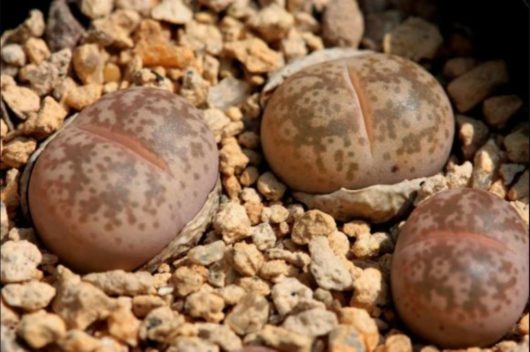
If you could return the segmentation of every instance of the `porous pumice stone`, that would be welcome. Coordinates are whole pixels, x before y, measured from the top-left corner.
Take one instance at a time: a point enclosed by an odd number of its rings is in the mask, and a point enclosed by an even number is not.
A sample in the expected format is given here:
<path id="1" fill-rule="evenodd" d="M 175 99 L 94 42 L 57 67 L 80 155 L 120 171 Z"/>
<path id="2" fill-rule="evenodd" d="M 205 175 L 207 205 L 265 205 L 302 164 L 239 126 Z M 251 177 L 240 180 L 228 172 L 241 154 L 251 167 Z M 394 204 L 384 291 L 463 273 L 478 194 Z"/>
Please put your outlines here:
<path id="1" fill-rule="evenodd" d="M 182 98 L 163 90 L 152 88 L 133 88 L 106 95 L 85 109 L 49 143 L 38 157 L 31 172 L 28 189 L 29 212 L 40 237 L 48 248 L 70 266 L 80 271 L 99 271 L 115 269 L 133 270 L 143 264 L 163 250 L 200 211 L 218 179 L 218 152 L 213 135 L 201 117 L 200 112 Z"/>
<path id="2" fill-rule="evenodd" d="M 275 90 L 266 105 L 261 125 L 262 143 L 264 154 L 272 170 L 288 185 L 294 190 L 310 193 L 330 193 L 341 188 L 358 189 L 377 184 L 393 184 L 404 180 L 433 175 L 441 170 L 449 155 L 454 133 L 454 118 L 449 100 L 437 80 L 420 66 L 400 57 L 374 53 L 317 64 L 303 69 L 289 77 Z"/>
<path id="3" fill-rule="evenodd" d="M 528 281 L 529 269 L 528 232 L 522 220 L 509 203 L 485 191 L 468 189 L 457 189 L 442 192 L 423 202 L 412 213 L 400 231 L 392 260 L 391 281 L 394 303 L 401 318 L 411 330 L 429 341 L 446 348 L 459 348 L 490 345 L 498 340 L 514 326 L 522 313 L 528 299 L 529 285 Z"/>

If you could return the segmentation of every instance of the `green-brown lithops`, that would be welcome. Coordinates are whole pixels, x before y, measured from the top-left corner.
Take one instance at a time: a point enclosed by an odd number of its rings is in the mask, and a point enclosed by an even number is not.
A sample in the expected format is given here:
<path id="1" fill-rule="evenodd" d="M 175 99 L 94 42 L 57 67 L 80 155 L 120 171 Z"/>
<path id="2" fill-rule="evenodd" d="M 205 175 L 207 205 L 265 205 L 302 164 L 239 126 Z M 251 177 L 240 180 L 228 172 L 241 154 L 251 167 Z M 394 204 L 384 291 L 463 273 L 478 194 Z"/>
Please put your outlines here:
<path id="1" fill-rule="evenodd" d="M 437 80 L 420 66 L 406 59 L 382 54 L 370 53 L 318 64 L 303 69 L 288 77 L 273 93 L 266 106 L 261 127 L 263 151 L 270 166 L 279 177 L 294 190 L 310 193 L 330 193 L 341 188 L 358 189 L 377 184 L 392 184 L 404 180 L 433 175 L 441 170 L 449 155 L 454 135 L 454 118 L 449 100 Z"/>

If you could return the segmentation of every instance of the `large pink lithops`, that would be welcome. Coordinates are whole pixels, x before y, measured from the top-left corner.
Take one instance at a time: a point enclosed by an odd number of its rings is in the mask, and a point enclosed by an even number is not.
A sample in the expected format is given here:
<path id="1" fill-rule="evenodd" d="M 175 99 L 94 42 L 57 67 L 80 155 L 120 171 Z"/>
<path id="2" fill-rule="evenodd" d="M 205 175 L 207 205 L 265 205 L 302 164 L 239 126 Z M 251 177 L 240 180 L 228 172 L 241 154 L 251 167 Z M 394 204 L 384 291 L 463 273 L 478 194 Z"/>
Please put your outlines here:
<path id="1" fill-rule="evenodd" d="M 485 191 L 464 189 L 442 192 L 425 201 L 412 213 L 399 234 L 392 261 L 391 280 L 393 297 L 398 313 L 411 330 L 426 339 L 443 347 L 459 348 L 471 346 L 484 346 L 494 343 L 510 330 L 518 320 L 527 302 L 529 290 L 529 266 L 528 233 L 523 221 L 509 203 Z"/>
<path id="2" fill-rule="evenodd" d="M 262 143 L 265 156 L 274 172 L 294 190 L 310 193 L 330 193 L 340 188 L 357 189 L 376 184 L 392 184 L 403 180 L 433 175 L 443 167 L 449 155 L 454 132 L 454 118 L 448 98 L 435 78 L 417 64 L 400 57 L 371 53 L 350 58 L 317 64 L 303 69 L 286 79 L 276 90 L 267 103 L 262 122 Z"/>
<path id="3" fill-rule="evenodd" d="M 31 172 L 28 191 L 29 210 L 36 229 L 46 246 L 68 264 L 81 271 L 96 271 L 114 269 L 133 269 L 145 263 L 163 250 L 202 209 L 218 180 L 218 153 L 213 135 L 203 121 L 198 110 L 181 98 L 169 92 L 151 88 L 134 88 L 109 94 L 85 109 L 46 146 L 38 158 Z"/>

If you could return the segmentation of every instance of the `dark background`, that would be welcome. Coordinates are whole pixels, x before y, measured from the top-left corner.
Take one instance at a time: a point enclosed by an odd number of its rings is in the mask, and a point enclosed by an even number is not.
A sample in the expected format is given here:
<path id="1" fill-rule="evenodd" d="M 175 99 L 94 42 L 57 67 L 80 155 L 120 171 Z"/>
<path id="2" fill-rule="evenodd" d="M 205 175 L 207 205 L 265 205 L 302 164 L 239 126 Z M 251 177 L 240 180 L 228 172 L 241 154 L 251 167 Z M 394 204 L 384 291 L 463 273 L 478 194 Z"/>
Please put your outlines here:
<path id="1" fill-rule="evenodd" d="M 443 33 L 451 29 L 449 25 L 456 22 L 471 28 L 475 36 L 474 40 L 478 50 L 475 56 L 481 59 L 489 59 L 502 58 L 507 60 L 511 76 L 511 82 L 515 91 L 524 97 L 527 103 L 529 95 L 529 52 L 530 48 L 529 29 L 529 0 L 436 0 L 439 13 L 438 23 Z M 27 16 L 30 9 L 35 8 L 41 9 L 46 17 L 49 0 L 1 0 L 0 10 L 1 14 L 0 32 L 20 24 Z"/>

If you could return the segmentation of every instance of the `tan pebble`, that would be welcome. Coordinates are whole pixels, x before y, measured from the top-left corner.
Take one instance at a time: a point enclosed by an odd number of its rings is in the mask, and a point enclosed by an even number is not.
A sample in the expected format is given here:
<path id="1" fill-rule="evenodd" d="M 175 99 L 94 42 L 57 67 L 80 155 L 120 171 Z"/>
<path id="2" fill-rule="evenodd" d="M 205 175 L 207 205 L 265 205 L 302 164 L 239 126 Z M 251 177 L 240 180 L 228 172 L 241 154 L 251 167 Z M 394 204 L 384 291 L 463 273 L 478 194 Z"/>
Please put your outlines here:
<path id="1" fill-rule="evenodd" d="M 306 253 L 302 251 L 294 251 L 277 248 L 270 248 L 266 253 L 268 258 L 272 260 L 276 259 L 280 259 L 285 261 L 301 269 L 306 273 L 309 266 L 311 260 L 310 256 Z"/>
<path id="2" fill-rule="evenodd" d="M 240 195 L 241 200 L 246 203 L 260 203 L 262 202 L 262 198 L 255 188 L 245 187 L 242 191 Z"/>
<path id="3" fill-rule="evenodd" d="M 447 171 L 446 176 L 447 184 L 450 189 L 455 188 L 467 187 L 470 182 L 473 170 L 473 164 L 469 161 L 465 161 L 463 164 L 459 165 L 451 163 L 447 165 Z"/>
<path id="4" fill-rule="evenodd" d="M 226 305 L 234 305 L 238 303 L 246 294 L 246 290 L 239 286 L 234 284 L 231 284 L 227 286 L 220 289 L 219 288 L 219 293 L 223 298 L 225 302 Z"/>
<path id="5" fill-rule="evenodd" d="M 248 293 L 254 293 L 259 295 L 266 296 L 270 294 L 270 284 L 265 281 L 257 277 L 242 277 L 237 280 L 237 285 L 243 288 Z M 271 262 L 269 260 L 266 264 Z"/>
<path id="6" fill-rule="evenodd" d="M 266 223 L 262 223 L 252 227 L 252 240 L 259 250 L 262 251 L 274 247 L 276 240 L 276 236 L 270 224 Z"/>
<path id="7" fill-rule="evenodd" d="M 369 258 L 374 257 L 381 254 L 385 248 L 386 249 L 392 246 L 389 234 L 384 232 L 378 232 L 373 234 L 365 233 L 359 235 L 354 243 L 351 248 L 351 252 L 358 258 Z"/>
<path id="8" fill-rule="evenodd" d="M 122 295 L 133 296 L 141 294 L 145 294 L 154 293 L 154 285 L 155 287 L 154 277 L 148 272 L 143 271 L 131 272 L 126 272 L 122 270 L 114 270 L 98 273 L 91 273 L 82 277 L 82 280 L 90 283 L 97 287 L 109 295 Z"/>
<path id="9" fill-rule="evenodd" d="M 387 338 L 385 342 L 383 352 L 412 352 L 412 344 L 410 339 L 408 336 L 401 334 L 397 334 L 391 336 Z"/>
<path id="10" fill-rule="evenodd" d="M 247 237 L 251 235 L 251 227 L 250 220 L 247 215 L 244 207 L 234 202 L 229 202 L 222 206 L 220 211 L 215 216 L 213 224 L 215 231 L 222 236 L 225 243 L 230 244 Z"/>
<path id="11" fill-rule="evenodd" d="M 279 68 L 283 65 L 283 61 L 281 55 L 269 48 L 265 42 L 257 38 L 253 38 L 227 43 L 225 45 L 225 52 L 230 56 L 235 58 L 242 63 L 249 72 L 254 73 L 265 73 L 273 71 Z"/>
<path id="12" fill-rule="evenodd" d="M 521 319 L 518 324 L 518 328 L 517 326 L 519 332 L 524 335 L 528 335 L 529 333 L 529 315 L 527 312 Z"/>
<path id="13" fill-rule="evenodd" d="M 140 16 L 136 11 L 130 10 L 123 10 L 121 9 L 114 12 L 109 16 L 97 19 L 92 22 L 93 31 L 96 33 L 94 38 L 97 38 L 100 45 L 116 47 L 121 49 L 133 47 L 133 42 L 129 34 L 137 27 L 140 21 Z"/>
<path id="14" fill-rule="evenodd" d="M 232 106 L 238 106 L 244 103 L 244 101 L 248 98 L 250 91 L 250 86 L 247 82 L 231 77 L 227 77 L 222 79 L 219 83 L 211 88 L 208 94 L 208 98 L 207 99 L 209 107 L 224 110 Z"/>
<path id="15" fill-rule="evenodd" d="M 135 315 L 139 318 L 144 318 L 151 311 L 162 306 L 166 305 L 166 302 L 161 298 L 157 296 L 151 295 L 139 295 L 132 298 L 132 310 Z"/>
<path id="16" fill-rule="evenodd" d="M 178 336 L 180 337 L 175 338 L 170 347 L 165 352 L 219 352 L 220 350 L 218 346 L 214 344 L 197 337 Z"/>
<path id="17" fill-rule="evenodd" d="M 87 333 L 81 330 L 77 329 L 72 329 L 67 332 L 63 338 L 58 341 L 58 344 L 63 352 L 92 352 L 97 350 L 101 345 L 101 341 L 93 337 Z"/>
<path id="18" fill-rule="evenodd" d="M 486 141 L 489 133 L 487 126 L 481 121 L 462 115 L 457 114 L 456 118 L 458 129 L 458 135 L 461 145 L 461 149 L 464 156 L 467 160 L 472 159 L 475 153 Z"/>
<path id="19" fill-rule="evenodd" d="M 83 84 L 95 83 L 96 84 L 102 84 L 104 81 L 103 71 L 105 66 L 104 57 L 100 51 L 97 44 L 84 44 L 74 49 L 72 59 L 73 68 L 74 68 L 77 75 Z"/>
<path id="20" fill-rule="evenodd" d="M 151 10 L 155 5 L 159 3 L 159 0 L 115 0 L 115 4 L 118 9 L 124 9 L 133 10 L 143 15 L 149 15 Z"/>
<path id="21" fill-rule="evenodd" d="M 234 175 L 222 175 L 221 178 L 223 188 L 230 199 L 237 199 L 242 189 L 241 185 L 239 182 L 238 178 Z"/>
<path id="22" fill-rule="evenodd" d="M 259 177 L 258 181 L 257 188 L 261 194 L 265 196 L 269 200 L 275 201 L 280 200 L 283 196 L 286 190 L 286 186 L 282 183 L 270 172 L 266 172 Z"/>
<path id="23" fill-rule="evenodd" d="M 406 20 L 390 32 L 384 36 L 383 47 L 385 53 L 397 55 L 416 61 L 423 59 L 433 59 L 442 43 L 443 39 L 438 28 L 434 25 L 420 18 L 412 17 Z"/>
<path id="24" fill-rule="evenodd" d="M 304 285 L 296 278 L 285 278 L 273 286 L 271 292 L 271 296 L 276 309 L 280 315 L 284 316 L 290 313 L 294 309 L 303 301 L 309 301 L 313 299 L 313 294 L 310 288 Z"/>
<path id="25" fill-rule="evenodd" d="M 65 335 L 66 331 L 65 324 L 61 318 L 55 314 L 48 313 L 43 310 L 23 316 L 17 330 L 17 334 L 29 344 L 32 348 L 41 348 L 49 344 L 58 340 Z"/>
<path id="26" fill-rule="evenodd" d="M 508 191 L 506 186 L 504 185 L 502 180 L 498 179 L 492 183 L 488 190 L 490 193 L 494 194 L 503 199 L 506 197 Z"/>
<path id="27" fill-rule="evenodd" d="M 9 126 L 8 128 L 6 121 L 5 123 L 3 119 L 0 119 L 0 139 L 2 139 L 2 140 L 6 137 L 9 130 Z"/>
<path id="28" fill-rule="evenodd" d="M 4 242 L 3 241 L 4 239 L 8 234 L 10 227 L 9 220 L 7 212 L 7 208 L 4 202 L 2 196 L 2 200 L 0 203 L 0 241 Z M 263 248 L 261 249 L 265 249 L 267 248 Z M 2 195 L 3 197 L 3 192 Z"/>
<path id="29" fill-rule="evenodd" d="M 319 210 L 310 210 L 298 219 L 295 222 L 292 231 L 292 239 L 294 243 L 303 245 L 304 244 L 308 244 L 310 240 L 318 236 L 322 236 L 327 237 L 337 229 L 336 227 L 335 220 L 329 215 Z"/>
<path id="30" fill-rule="evenodd" d="M 192 293 L 199 291 L 201 287 L 206 280 L 207 273 L 207 269 L 201 266 L 197 265 L 189 266 L 182 266 L 178 268 L 173 274 L 171 279 L 174 286 L 176 294 L 182 297 L 184 297 Z"/>
<path id="31" fill-rule="evenodd" d="M 22 119 L 26 119 L 29 112 L 35 112 L 39 110 L 40 106 L 40 99 L 38 95 L 32 90 L 28 88 L 24 87 L 20 87 L 15 85 L 7 85 L 2 88 L 2 97 L 5 102 L 15 113 L 18 117 Z"/>
<path id="32" fill-rule="evenodd" d="M 483 103 L 483 110 L 484 117 L 488 125 L 498 128 L 504 127 L 511 117 L 521 109 L 523 102 L 521 98 L 516 95 L 504 95 L 487 98 Z"/>
<path id="33" fill-rule="evenodd" d="M 26 61 L 26 55 L 21 45 L 12 43 L 12 44 L 3 45 L 1 53 L 1 57 L 4 62 L 10 65 L 21 67 L 25 65 Z"/>
<path id="34" fill-rule="evenodd" d="M 238 334 L 243 335 L 259 331 L 264 326 L 268 319 L 270 307 L 268 301 L 262 296 L 255 293 L 249 293 L 241 299 L 241 300 L 232 310 L 227 316 L 225 322 L 228 326 Z"/>
<path id="35" fill-rule="evenodd" d="M 198 336 L 203 339 L 210 342 L 220 346 L 223 351 L 237 351 L 242 348 L 242 344 L 241 340 L 228 326 L 224 325 L 215 324 L 209 323 L 198 323 L 196 325 L 198 329 Z"/>
<path id="36" fill-rule="evenodd" d="M 201 0 L 198 2 L 210 8 L 216 12 L 220 12 L 227 8 L 228 6 L 234 2 L 234 0 Z"/>
<path id="37" fill-rule="evenodd" d="M 25 164 L 28 160 L 32 153 L 35 151 L 37 144 L 35 140 L 23 137 L 16 137 L 4 145 L 1 152 L 2 158 L 1 164 L 6 166 L 14 168 L 19 168 Z"/>
<path id="38" fill-rule="evenodd" d="M 79 111 L 91 104 L 95 102 L 100 98 L 102 91 L 102 85 L 96 84 L 85 84 L 87 85 L 73 87 L 66 93 L 65 102 L 66 105 L 74 109 Z"/>
<path id="39" fill-rule="evenodd" d="M 341 257 L 339 256 L 345 257 L 349 251 L 350 249 L 350 243 L 347 236 L 343 233 L 339 231 L 336 231 L 331 234 L 328 237 L 330 247 L 335 254 L 335 255 Z"/>
<path id="40" fill-rule="evenodd" d="M 259 177 L 259 172 L 257 168 L 253 166 L 249 166 L 251 167 L 248 167 L 244 170 L 243 171 L 239 177 L 239 180 L 242 186 L 250 186 L 257 182 L 257 181 Z"/>
<path id="41" fill-rule="evenodd" d="M 350 326 L 346 325 L 339 325 L 330 332 L 328 338 L 328 352 L 355 352 L 364 350 L 364 346 L 360 335 L 357 330 Z"/>
<path id="42" fill-rule="evenodd" d="M 455 103 L 456 107 L 459 112 L 465 112 L 471 109 L 485 99 L 489 95 L 499 86 L 508 82 L 508 75 L 506 63 L 500 59 L 496 61 L 489 61 L 481 64 L 450 82 L 447 88 L 448 93 Z"/>
<path id="43" fill-rule="evenodd" d="M 168 41 L 155 41 L 151 42 L 146 40 L 141 40 L 136 46 L 136 51 L 141 58 L 144 65 L 149 67 L 152 66 L 160 66 L 174 68 L 185 68 L 193 59 L 194 55 L 190 48 L 180 47 L 172 44 Z"/>
<path id="44" fill-rule="evenodd" d="M 222 35 L 219 29 L 215 25 L 207 24 L 203 24 L 196 21 L 189 21 L 186 25 L 184 30 L 179 32 L 179 41 L 180 45 L 187 47 L 200 52 L 206 52 L 213 55 L 217 55 L 221 52 L 223 45 Z"/>
<path id="45" fill-rule="evenodd" d="M 113 8 L 114 2 L 113 0 L 82 0 L 81 3 L 80 9 L 83 14 L 92 19 L 96 19 L 97 18 L 106 16 L 110 14 Z"/>
<path id="46" fill-rule="evenodd" d="M 292 28 L 288 33 L 286 37 L 281 40 L 280 46 L 283 53 L 288 63 L 292 61 L 307 55 L 308 51 L 305 41 L 300 32 L 296 28 Z"/>
<path id="47" fill-rule="evenodd" d="M 529 194 L 529 173 L 528 168 L 519 178 L 516 183 L 512 186 L 508 192 L 507 197 L 510 201 L 520 200 L 526 198 L 528 198 Z"/>
<path id="48" fill-rule="evenodd" d="M 7 241 L 2 244 L 0 252 L 0 281 L 3 283 L 15 283 L 30 280 L 33 278 L 39 278 L 39 272 L 36 268 L 42 259 L 42 255 L 36 246 L 28 241 L 23 240 L 21 241 Z"/>
<path id="49" fill-rule="evenodd" d="M 343 232 L 350 237 L 355 238 L 356 238 L 361 234 L 366 233 L 370 233 L 370 227 L 368 223 L 364 221 L 360 220 L 354 220 L 343 225 Z"/>
<path id="50" fill-rule="evenodd" d="M 444 65 L 443 69 L 443 73 L 446 78 L 452 79 L 456 78 L 469 71 L 476 66 L 476 59 L 469 57 L 457 57 L 448 60 Z"/>
<path id="51" fill-rule="evenodd" d="M 50 57 L 46 60 L 37 65 L 35 64 L 30 64 L 21 69 L 19 76 L 20 80 L 29 82 L 31 88 L 38 94 L 42 96 L 47 94 L 54 89 L 67 76 L 72 56 L 72 51 L 66 47 L 65 49 L 52 53 Z"/>
<path id="52" fill-rule="evenodd" d="M 288 316 L 282 325 L 285 328 L 296 333 L 310 337 L 314 337 L 326 335 L 338 325 L 338 321 L 335 314 L 322 308 L 316 308 L 308 310 L 292 315 Z"/>
<path id="53" fill-rule="evenodd" d="M 119 66 L 114 63 L 110 62 L 107 62 L 103 70 L 103 81 L 107 83 L 110 82 L 119 82 L 121 79 L 121 72 Z"/>
<path id="54" fill-rule="evenodd" d="M 140 321 L 133 314 L 131 310 L 132 308 L 131 298 L 120 297 L 118 300 L 118 308 L 112 311 L 107 320 L 109 334 L 117 339 L 126 343 L 130 346 L 136 346 L 138 343 L 138 334 L 140 326 Z"/>
<path id="55" fill-rule="evenodd" d="M 138 336 L 143 340 L 150 340 L 165 343 L 169 342 L 173 338 L 178 328 L 184 321 L 184 317 L 177 312 L 166 306 L 162 306 L 151 311 L 149 313 L 141 323 Z"/>
<path id="56" fill-rule="evenodd" d="M 439 174 L 433 176 L 426 179 L 421 185 L 414 200 L 414 205 L 418 205 L 432 196 L 449 188 L 447 180 L 443 175 Z M 369 249 L 369 245 L 373 243 L 370 237 L 366 236 L 362 236 L 362 242 L 360 242 L 358 247 L 359 255 L 363 255 L 362 251 L 365 249 Z"/>
<path id="57" fill-rule="evenodd" d="M 284 328 L 271 325 L 266 325 L 257 335 L 265 342 L 267 346 L 280 349 L 283 351 L 302 352 L 310 352 L 311 350 L 312 338 L 305 335 L 296 333 Z"/>
<path id="58" fill-rule="evenodd" d="M 31 282 L 20 284 L 8 284 L 2 288 L 2 297 L 4 301 L 12 307 L 21 308 L 27 311 L 33 311 L 44 308 L 49 304 L 54 296 L 56 291 L 54 287 L 44 282 L 34 281 L 29 281 Z"/>
<path id="59" fill-rule="evenodd" d="M 285 8 L 273 2 L 269 5 L 264 7 L 257 12 L 248 22 L 251 27 L 261 34 L 262 38 L 268 42 L 272 42 L 283 38 L 294 24 L 294 19 L 291 13 L 287 12 Z"/>
<path id="60" fill-rule="evenodd" d="M 180 0 L 162 0 L 159 4 L 152 9 L 151 14 L 152 18 L 162 21 L 168 22 L 174 24 L 184 24 L 190 21 L 192 18 L 193 12 Z"/>
<path id="61" fill-rule="evenodd" d="M 528 127 L 517 129 L 504 138 L 504 147 L 506 148 L 507 154 L 508 159 L 513 162 L 527 164 L 529 160 L 529 144 Z"/>
<path id="62" fill-rule="evenodd" d="M 254 276 L 264 263 L 264 258 L 262 253 L 257 249 L 256 245 L 252 244 L 248 244 L 244 242 L 239 242 L 234 245 L 233 250 L 233 259 L 234 269 L 244 276 Z"/>
<path id="63" fill-rule="evenodd" d="M 209 322 L 217 323 L 223 320 L 225 316 L 223 312 L 224 306 L 224 301 L 221 296 L 214 292 L 209 292 L 203 289 L 188 296 L 185 303 L 185 311 L 191 316 L 197 318 L 201 318 Z"/>
<path id="64" fill-rule="evenodd" d="M 57 290 L 56 297 L 52 303 L 52 310 L 60 316 L 65 322 L 69 328 L 85 329 L 89 325 L 98 320 L 105 319 L 116 306 L 116 301 L 107 296 L 103 291 L 89 283 L 81 281 L 81 278 L 63 266 L 57 267 Z"/>
<path id="65" fill-rule="evenodd" d="M 363 309 L 351 307 L 340 308 L 338 315 L 340 324 L 348 325 L 352 327 L 361 334 L 365 349 L 370 352 L 373 351 L 379 342 L 379 331 L 375 320 L 371 318 L 367 311 Z"/>
<path id="66" fill-rule="evenodd" d="M 227 285 L 233 284 L 238 276 L 239 276 L 235 270 L 231 265 L 228 260 L 222 260 L 212 264 L 208 269 L 208 275 L 207 279 L 209 284 L 215 287 L 223 287 Z"/>
<path id="67" fill-rule="evenodd" d="M 262 265 L 259 271 L 259 276 L 264 279 L 269 281 L 276 282 L 280 281 L 286 277 L 291 277 L 297 275 L 299 272 L 297 268 L 283 260 L 269 260 Z"/>
<path id="68" fill-rule="evenodd" d="M 20 241 L 25 240 L 32 243 L 33 244 L 37 245 L 37 241 L 34 229 L 32 228 L 19 228 L 13 227 L 9 232 L 7 238 L 13 241 Z M 44 254 L 43 259 L 40 264 L 44 264 Z"/>
<path id="69" fill-rule="evenodd" d="M 243 153 L 240 147 L 235 138 L 228 138 L 223 141 L 223 146 L 219 152 L 220 162 L 220 169 L 223 174 L 227 175 L 238 174 L 242 172 L 247 165 L 249 161 L 248 157 Z"/>
<path id="70" fill-rule="evenodd" d="M 245 127 L 243 121 L 231 121 L 231 122 L 227 124 L 225 128 L 223 130 L 223 138 L 235 137 L 243 131 Z M 243 152 L 245 154 L 244 149 Z"/>
<path id="71" fill-rule="evenodd" d="M 260 139 L 259 135 L 255 132 L 251 131 L 246 131 L 242 133 L 238 136 L 238 138 L 239 144 L 246 148 L 252 149 L 256 149 L 259 147 L 260 143 Z"/>
<path id="72" fill-rule="evenodd" d="M 474 158 L 474 166 L 471 184 L 473 188 L 484 189 L 488 189 L 491 185 L 497 169 L 499 165 L 501 158 L 500 150 L 494 141 L 491 138 L 486 144 L 477 151 Z"/>
<path id="73" fill-rule="evenodd" d="M 334 253 L 330 247 L 328 239 L 322 236 L 312 238 L 309 244 L 309 250 L 311 257 L 310 269 L 313 276 L 320 287 L 325 289 L 341 291 L 347 290 L 352 287 L 352 276 L 348 270 Z"/>
<path id="74" fill-rule="evenodd" d="M 388 299 L 387 285 L 384 280 L 380 270 L 373 268 L 368 268 L 363 270 L 361 275 L 353 281 L 354 293 L 350 302 L 352 306 L 365 309 L 370 313 L 376 310 L 377 306 L 385 304 Z"/>
<path id="75" fill-rule="evenodd" d="M 43 99 L 42 107 L 39 112 L 35 114 L 31 114 L 27 121 L 26 120 L 22 126 L 22 131 L 27 135 L 40 139 L 47 137 L 59 129 L 62 125 L 67 113 L 64 107 L 60 104 L 51 96 L 48 96 Z"/>
<path id="76" fill-rule="evenodd" d="M 364 29 L 364 20 L 363 15 L 358 5 L 356 0 L 330 0 L 327 5 L 322 20 L 323 39 L 331 46 L 348 47 L 357 48 L 363 35 Z"/>
<path id="77" fill-rule="evenodd" d="M 14 168 L 7 171 L 5 179 L 5 185 L 2 189 L 0 195 L 1 193 L 1 200 L 5 205 L 7 209 L 5 210 L 9 211 L 18 207 L 19 203 L 19 179 L 20 171 Z"/>
<path id="78" fill-rule="evenodd" d="M 221 140 L 222 133 L 224 128 L 229 124 L 230 120 L 221 110 L 213 108 L 208 109 L 204 110 L 203 115 L 204 119 L 208 125 L 208 126 L 212 131 L 215 137 L 216 142 L 219 143 Z"/>
<path id="79" fill-rule="evenodd" d="M 509 185 L 513 182 L 516 177 L 516 175 L 520 173 L 525 169 L 524 165 L 520 164 L 512 163 L 504 163 L 500 166 L 499 171 L 499 173 L 503 180 L 505 185 Z"/>
<path id="80" fill-rule="evenodd" d="M 220 240 L 204 245 L 200 245 L 193 248 L 188 252 L 187 256 L 189 260 L 193 263 L 207 266 L 217 261 L 221 260 L 224 256 L 225 249 L 226 247 L 224 242 Z"/>

